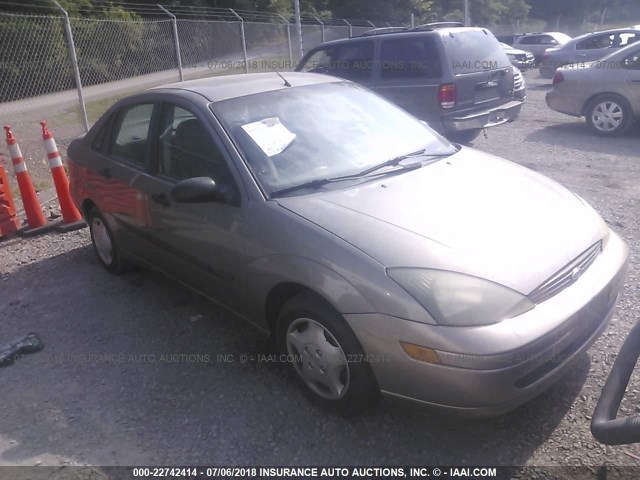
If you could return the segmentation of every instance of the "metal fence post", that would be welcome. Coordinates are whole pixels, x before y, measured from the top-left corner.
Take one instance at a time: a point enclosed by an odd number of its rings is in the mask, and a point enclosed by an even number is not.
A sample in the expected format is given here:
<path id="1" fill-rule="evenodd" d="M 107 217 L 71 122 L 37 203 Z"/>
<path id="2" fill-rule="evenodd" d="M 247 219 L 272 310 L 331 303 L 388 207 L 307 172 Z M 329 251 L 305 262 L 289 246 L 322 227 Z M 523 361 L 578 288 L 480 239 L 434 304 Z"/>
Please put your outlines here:
<path id="1" fill-rule="evenodd" d="M 353 35 L 353 28 L 351 24 L 345 19 L 342 20 L 349 26 L 349 37 L 352 37 Z"/>
<path id="2" fill-rule="evenodd" d="M 317 17 L 313 17 L 320 23 L 321 27 L 321 38 L 323 44 L 325 41 L 325 28 L 324 23 Z"/>
<path id="3" fill-rule="evenodd" d="M 246 40 L 244 24 L 243 18 L 239 15 L 232 9 L 229 9 L 240 21 L 241 39 L 243 52 L 245 63 L 245 73 L 249 74 L 249 66 L 247 53 Z"/>
<path id="4" fill-rule="evenodd" d="M 372 21 L 367 20 L 367 22 L 371 27 L 376 28 L 376 25 L 371 22 Z"/>
<path id="5" fill-rule="evenodd" d="M 82 119 L 85 130 L 85 132 L 89 132 L 89 125 L 83 91 L 79 68 L 70 21 L 67 11 L 55 0 L 53 0 L 58 9 L 62 11 L 64 18 L 65 29 L 68 41 L 68 48 L 71 62 L 73 67 L 75 80 L 77 89 Z"/>
<path id="6" fill-rule="evenodd" d="M 287 35 L 288 47 L 290 63 L 290 68 L 293 68 L 293 63 L 292 44 L 290 28 L 290 24 L 288 20 L 283 15 L 279 14 L 278 15 L 286 22 L 287 26 Z"/>
<path id="7" fill-rule="evenodd" d="M 179 73 L 179 78 L 181 82 L 184 81 L 183 67 L 182 66 L 181 55 L 179 39 L 177 27 L 177 21 L 176 16 L 166 9 L 166 8 L 159 4 L 156 5 L 169 16 L 170 16 L 172 23 L 174 38 L 174 42 Z"/>
<path id="8" fill-rule="evenodd" d="M 294 9 L 295 13 L 296 25 L 298 32 L 299 38 L 300 54 L 300 58 L 304 57 L 303 33 L 302 28 L 301 17 L 301 13 L 300 9 L 299 0 L 294 0 Z"/>

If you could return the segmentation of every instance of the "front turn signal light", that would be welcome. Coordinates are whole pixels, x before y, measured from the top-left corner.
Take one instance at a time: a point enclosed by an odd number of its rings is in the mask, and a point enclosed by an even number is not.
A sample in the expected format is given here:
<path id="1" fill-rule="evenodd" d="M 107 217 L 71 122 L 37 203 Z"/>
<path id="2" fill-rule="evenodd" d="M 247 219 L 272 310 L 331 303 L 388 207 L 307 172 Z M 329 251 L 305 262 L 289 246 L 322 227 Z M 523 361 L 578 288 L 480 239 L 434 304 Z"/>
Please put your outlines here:
<path id="1" fill-rule="evenodd" d="M 437 364 L 441 364 L 441 361 L 436 351 L 432 349 L 425 347 L 406 342 L 400 341 L 400 344 L 407 355 L 415 360 L 427 363 Z"/>

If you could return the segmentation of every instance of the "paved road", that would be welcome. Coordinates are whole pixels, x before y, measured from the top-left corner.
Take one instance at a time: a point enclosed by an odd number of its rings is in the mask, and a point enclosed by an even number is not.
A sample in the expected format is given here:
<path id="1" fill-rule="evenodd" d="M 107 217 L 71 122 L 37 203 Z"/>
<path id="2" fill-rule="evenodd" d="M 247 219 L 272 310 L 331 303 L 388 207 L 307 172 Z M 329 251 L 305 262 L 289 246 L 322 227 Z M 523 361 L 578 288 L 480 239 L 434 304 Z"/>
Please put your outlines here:
<path id="1" fill-rule="evenodd" d="M 630 244 L 633 262 L 622 300 L 609 329 L 559 384 L 535 400 L 506 416 L 484 421 L 468 421 L 389 402 L 359 418 L 346 420 L 317 409 L 290 383 L 282 366 L 257 361 L 257 354 L 270 352 L 269 342 L 246 325 L 228 317 L 203 300 L 156 274 L 140 271 L 121 277 L 110 276 L 100 267 L 91 250 L 87 231 L 0 242 L 0 336 L 6 340 L 30 331 L 39 332 L 47 349 L 0 371 L 3 405 L 0 411 L 0 464 L 35 464 L 87 463 L 97 465 L 148 464 L 433 464 L 566 465 L 637 464 L 640 447 L 606 447 L 596 444 L 589 433 L 589 419 L 615 354 L 631 326 L 640 318 L 638 258 L 640 251 L 640 167 L 638 129 L 621 139 L 601 140 L 587 134 L 582 121 L 551 112 L 544 105 L 545 84 L 529 72 L 529 99 L 518 121 L 489 131 L 488 139 L 478 138 L 475 147 L 510 159 L 560 181 L 585 197 Z M 633 412 L 640 403 L 640 377 L 635 375 L 622 411 Z M 243 364 L 239 360 L 243 353 L 254 357 Z M 236 363 L 222 361 L 232 354 Z"/>

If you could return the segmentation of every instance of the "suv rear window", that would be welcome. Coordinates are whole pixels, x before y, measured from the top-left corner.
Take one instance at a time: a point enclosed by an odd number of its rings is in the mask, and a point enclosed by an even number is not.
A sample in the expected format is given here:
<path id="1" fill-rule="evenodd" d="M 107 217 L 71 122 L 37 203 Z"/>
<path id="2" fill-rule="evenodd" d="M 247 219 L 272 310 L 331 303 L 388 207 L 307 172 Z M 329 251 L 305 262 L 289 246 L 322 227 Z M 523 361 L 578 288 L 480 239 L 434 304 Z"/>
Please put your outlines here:
<path id="1" fill-rule="evenodd" d="M 472 30 L 443 35 L 442 38 L 448 58 L 451 63 L 451 70 L 454 75 L 504 68 L 510 66 L 510 62 L 504 50 L 500 44 L 492 34 L 483 30 Z"/>
<path id="2" fill-rule="evenodd" d="M 380 75 L 382 80 L 395 79 L 420 78 L 440 78 L 442 75 L 441 62 L 437 47 L 433 37 L 413 38 L 391 39 L 382 42 L 380 58 Z"/>

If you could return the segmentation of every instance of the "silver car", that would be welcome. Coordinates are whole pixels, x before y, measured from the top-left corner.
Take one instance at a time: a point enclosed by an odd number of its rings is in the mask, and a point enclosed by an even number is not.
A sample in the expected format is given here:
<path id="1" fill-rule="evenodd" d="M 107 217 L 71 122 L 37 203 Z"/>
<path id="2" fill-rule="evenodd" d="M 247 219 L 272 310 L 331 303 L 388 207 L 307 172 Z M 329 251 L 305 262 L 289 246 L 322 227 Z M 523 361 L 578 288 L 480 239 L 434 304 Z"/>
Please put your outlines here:
<path id="1" fill-rule="evenodd" d="M 597 60 L 612 53 L 616 50 L 640 40 L 640 30 L 636 27 L 630 27 L 586 34 L 575 38 L 560 46 L 547 49 L 541 59 L 539 71 L 542 78 L 552 78 L 556 69 L 562 66 L 589 62 Z"/>
<path id="2" fill-rule="evenodd" d="M 553 384 L 605 329 L 624 281 L 629 249 L 584 200 L 551 180 L 508 161 L 449 142 L 412 115 L 361 86 L 331 76 L 303 73 L 265 73 L 202 79 L 160 87 L 119 101 L 99 120 L 84 138 L 73 141 L 68 150 L 72 196 L 87 218 L 98 259 L 111 273 L 123 272 L 129 262 L 157 269 L 218 303 L 272 337 L 277 349 L 274 360 L 286 362 L 306 393 L 323 406 L 349 413 L 361 411 L 383 394 L 468 413 L 499 414 L 520 405 Z"/>
<path id="3" fill-rule="evenodd" d="M 534 60 L 536 65 L 539 64 L 545 52 L 549 48 L 556 47 L 564 44 L 570 41 L 572 37 L 560 32 L 546 32 L 542 33 L 529 33 L 516 37 L 512 45 L 513 48 L 519 49 L 530 52 L 534 55 Z"/>
<path id="4" fill-rule="evenodd" d="M 546 102 L 549 107 L 559 112 L 578 117 L 585 117 L 588 127 L 593 133 L 603 136 L 611 136 L 623 134 L 640 116 L 640 42 L 620 49 L 598 61 L 560 68 L 554 73 L 553 88 L 546 96 Z"/>

